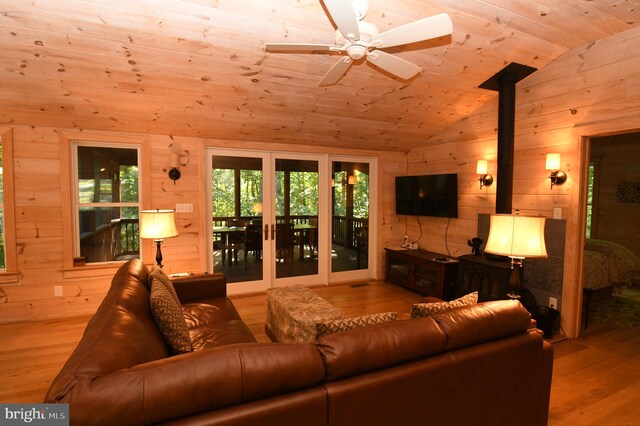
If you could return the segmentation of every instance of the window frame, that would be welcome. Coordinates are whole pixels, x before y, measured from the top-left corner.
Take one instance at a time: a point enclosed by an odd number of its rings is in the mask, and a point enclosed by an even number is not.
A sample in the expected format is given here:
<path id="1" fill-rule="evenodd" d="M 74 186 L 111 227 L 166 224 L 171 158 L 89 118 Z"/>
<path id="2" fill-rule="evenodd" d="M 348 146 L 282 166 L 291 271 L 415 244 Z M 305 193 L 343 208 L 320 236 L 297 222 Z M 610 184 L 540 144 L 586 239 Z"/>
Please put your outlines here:
<path id="1" fill-rule="evenodd" d="M 59 132 L 60 141 L 59 148 L 61 168 L 60 172 L 61 186 L 61 200 L 69 200 L 62 203 L 61 208 L 63 220 L 63 265 L 62 270 L 64 279 L 68 279 L 104 276 L 111 276 L 114 272 L 124 261 L 118 261 L 94 263 L 82 265 L 74 265 L 75 242 L 74 219 L 74 188 L 75 181 L 72 176 L 74 172 L 72 160 L 73 144 L 77 142 L 89 142 L 99 146 L 106 144 L 111 144 L 115 147 L 124 147 L 128 145 L 139 146 L 139 163 L 138 167 L 139 197 L 138 201 L 141 210 L 145 208 L 146 194 L 151 194 L 151 186 L 149 177 L 147 172 L 150 168 L 149 161 L 150 155 L 149 138 L 144 136 L 137 137 L 113 132 L 109 133 L 65 130 Z M 151 246 L 140 244 L 140 256 L 142 260 L 150 256 Z"/>
<path id="2" fill-rule="evenodd" d="M 75 258 L 81 256 L 80 231 L 80 216 L 79 212 L 81 208 L 119 208 L 125 208 L 129 207 L 138 208 L 139 213 L 142 209 L 141 197 L 142 191 L 142 187 L 140 174 L 141 162 L 141 153 L 142 147 L 138 144 L 115 143 L 80 140 L 72 141 L 71 147 L 72 173 L 73 209 L 73 235 L 74 239 L 73 252 Z M 136 149 L 138 173 L 138 202 L 80 202 L 78 167 L 78 147 L 104 148 L 121 149 Z M 121 261 L 112 260 L 114 261 L 96 262 L 91 262 L 86 264 L 95 265 Z M 139 257 L 142 258 L 142 246 L 140 243 Z"/>
<path id="3" fill-rule="evenodd" d="M 2 149 L 3 185 L 4 234 L 5 256 L 5 268 L 0 270 L 0 284 L 18 283 L 20 274 L 18 269 L 15 215 L 14 180 L 13 133 L 11 128 L 0 128 L 0 133 Z"/>

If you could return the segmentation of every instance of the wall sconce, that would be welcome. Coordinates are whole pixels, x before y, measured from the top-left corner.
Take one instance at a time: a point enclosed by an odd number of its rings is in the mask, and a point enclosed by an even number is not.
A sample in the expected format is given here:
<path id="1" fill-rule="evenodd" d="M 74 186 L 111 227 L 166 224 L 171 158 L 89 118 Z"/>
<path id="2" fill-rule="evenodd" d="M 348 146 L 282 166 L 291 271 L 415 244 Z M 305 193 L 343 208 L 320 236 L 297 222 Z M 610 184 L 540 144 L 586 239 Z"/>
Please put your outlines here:
<path id="1" fill-rule="evenodd" d="M 554 185 L 560 185 L 566 181 L 567 177 L 566 172 L 559 170 L 560 166 L 560 153 L 548 153 L 546 159 L 546 170 L 550 170 L 551 172 L 549 176 L 551 183 L 551 190 Z"/>
<path id="2" fill-rule="evenodd" d="M 479 179 L 480 185 L 480 190 L 485 186 L 490 186 L 493 182 L 493 178 L 491 174 L 487 174 L 488 166 L 488 160 L 478 160 L 477 164 L 476 173 L 481 175 Z"/>
<path id="3" fill-rule="evenodd" d="M 356 181 L 355 175 L 349 175 L 348 178 L 348 183 L 349 185 L 353 185 L 357 182 Z"/>
<path id="4" fill-rule="evenodd" d="M 188 151 L 184 150 L 183 154 L 177 153 L 171 153 L 170 158 L 170 162 L 168 174 L 169 178 L 174 181 L 174 186 L 177 180 L 181 177 L 180 167 L 184 167 L 188 165 L 190 160 L 190 155 Z"/>

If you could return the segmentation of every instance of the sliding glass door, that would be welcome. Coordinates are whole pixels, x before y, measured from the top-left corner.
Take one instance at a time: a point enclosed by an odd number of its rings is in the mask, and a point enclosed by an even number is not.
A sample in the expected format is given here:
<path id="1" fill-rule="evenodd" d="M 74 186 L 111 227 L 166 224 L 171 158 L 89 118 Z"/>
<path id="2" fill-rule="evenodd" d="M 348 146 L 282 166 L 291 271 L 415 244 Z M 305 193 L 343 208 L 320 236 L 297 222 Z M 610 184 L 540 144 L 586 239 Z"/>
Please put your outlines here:
<path id="1" fill-rule="evenodd" d="M 326 211 L 327 197 L 320 197 L 322 187 L 326 192 L 328 185 L 321 178 L 325 162 L 321 155 L 281 154 L 210 149 L 208 156 L 210 206 L 211 228 L 211 250 L 209 271 L 226 273 L 229 294 L 263 290 L 273 286 L 293 284 L 314 284 L 326 282 L 326 274 L 321 274 L 321 265 L 327 265 L 326 237 L 321 236 L 328 223 Z"/>

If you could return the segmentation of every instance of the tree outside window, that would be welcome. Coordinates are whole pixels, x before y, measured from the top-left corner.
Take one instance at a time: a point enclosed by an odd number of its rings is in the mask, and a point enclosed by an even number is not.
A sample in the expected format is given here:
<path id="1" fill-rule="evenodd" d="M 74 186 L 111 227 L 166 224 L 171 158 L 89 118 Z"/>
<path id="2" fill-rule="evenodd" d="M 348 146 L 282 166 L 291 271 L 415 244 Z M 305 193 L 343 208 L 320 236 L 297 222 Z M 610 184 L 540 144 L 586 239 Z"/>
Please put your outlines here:
<path id="1" fill-rule="evenodd" d="M 588 187 L 587 198 L 586 224 L 586 238 L 591 238 L 593 211 L 594 186 L 595 168 L 595 163 L 590 163 L 588 171 L 588 179 L 587 183 Z"/>

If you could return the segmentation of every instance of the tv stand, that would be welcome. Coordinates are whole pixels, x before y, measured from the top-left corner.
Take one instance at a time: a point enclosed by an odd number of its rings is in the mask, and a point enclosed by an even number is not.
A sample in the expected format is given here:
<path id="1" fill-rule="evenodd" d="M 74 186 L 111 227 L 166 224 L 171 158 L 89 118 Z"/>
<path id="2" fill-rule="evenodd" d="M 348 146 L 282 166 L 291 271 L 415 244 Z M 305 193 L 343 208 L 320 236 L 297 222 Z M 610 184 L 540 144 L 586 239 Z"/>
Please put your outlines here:
<path id="1" fill-rule="evenodd" d="M 385 281 L 402 286 L 427 296 L 431 296 L 446 300 L 452 300 L 456 294 L 456 283 L 458 271 L 458 260 L 441 254 L 420 249 L 411 250 L 407 249 L 385 248 L 386 254 L 386 266 Z"/>

